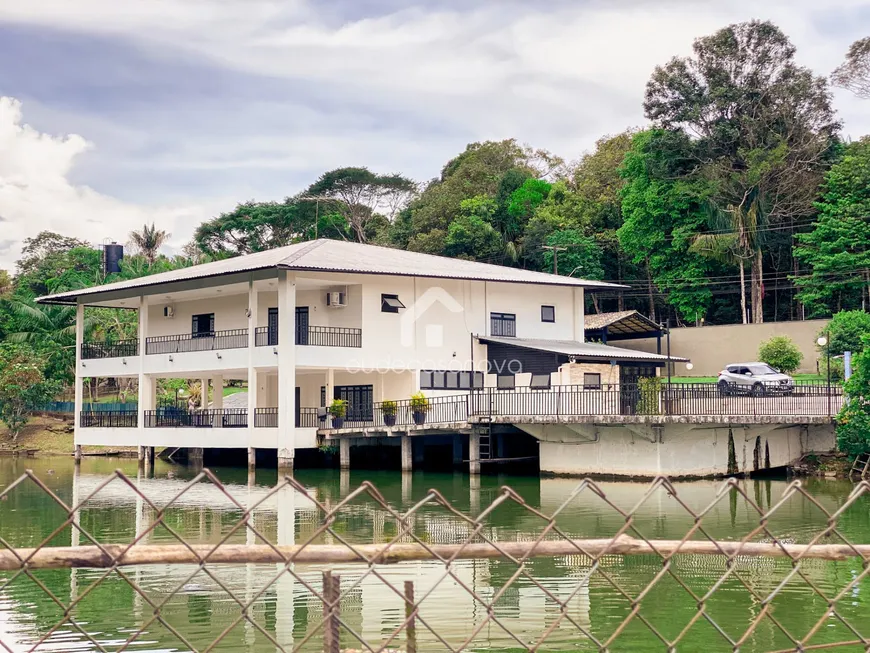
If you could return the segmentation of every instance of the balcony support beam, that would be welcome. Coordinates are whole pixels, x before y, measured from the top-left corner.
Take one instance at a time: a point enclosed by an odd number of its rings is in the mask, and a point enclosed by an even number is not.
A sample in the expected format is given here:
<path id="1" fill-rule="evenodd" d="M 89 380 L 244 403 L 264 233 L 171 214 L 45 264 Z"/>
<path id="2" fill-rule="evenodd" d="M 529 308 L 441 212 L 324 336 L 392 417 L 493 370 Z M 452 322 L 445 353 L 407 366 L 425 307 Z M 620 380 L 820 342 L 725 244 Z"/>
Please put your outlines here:
<path id="1" fill-rule="evenodd" d="M 141 295 L 138 300 L 138 336 L 139 346 L 138 393 L 138 404 L 137 427 L 139 431 L 139 441 L 145 443 L 146 411 L 151 409 L 149 393 L 150 381 L 145 374 L 145 348 L 148 335 L 148 307 L 145 296 Z"/>

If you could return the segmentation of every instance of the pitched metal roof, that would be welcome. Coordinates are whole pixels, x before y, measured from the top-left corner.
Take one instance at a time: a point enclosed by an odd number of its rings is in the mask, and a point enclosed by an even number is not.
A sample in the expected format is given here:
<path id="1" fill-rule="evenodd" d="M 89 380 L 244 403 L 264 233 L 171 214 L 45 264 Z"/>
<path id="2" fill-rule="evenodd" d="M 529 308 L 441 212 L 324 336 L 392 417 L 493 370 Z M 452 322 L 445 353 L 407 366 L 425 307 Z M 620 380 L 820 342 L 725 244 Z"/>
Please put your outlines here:
<path id="1" fill-rule="evenodd" d="M 583 359 L 591 359 L 600 360 L 665 362 L 669 360 L 677 362 L 686 362 L 690 360 L 682 357 L 662 355 L 596 343 L 583 343 L 572 340 L 552 340 L 504 337 L 479 336 L 478 340 L 482 343 L 492 343 L 542 351 L 550 352 Z"/>
<path id="2" fill-rule="evenodd" d="M 573 286 L 593 289 L 602 288 L 623 288 L 618 285 L 538 272 L 359 243 L 324 239 L 296 244 L 267 251 L 213 262 L 139 278 L 37 298 L 39 303 L 74 303 L 79 298 L 103 293 L 138 289 L 168 283 L 206 278 L 273 268 L 303 271 L 410 276 L 549 285 Z"/>
<path id="3" fill-rule="evenodd" d="M 661 331 L 661 326 L 635 310 L 595 314 L 588 314 L 584 316 L 584 325 L 586 330 L 600 330 L 606 327 L 609 333 L 614 335 L 623 334 L 641 334 Z"/>

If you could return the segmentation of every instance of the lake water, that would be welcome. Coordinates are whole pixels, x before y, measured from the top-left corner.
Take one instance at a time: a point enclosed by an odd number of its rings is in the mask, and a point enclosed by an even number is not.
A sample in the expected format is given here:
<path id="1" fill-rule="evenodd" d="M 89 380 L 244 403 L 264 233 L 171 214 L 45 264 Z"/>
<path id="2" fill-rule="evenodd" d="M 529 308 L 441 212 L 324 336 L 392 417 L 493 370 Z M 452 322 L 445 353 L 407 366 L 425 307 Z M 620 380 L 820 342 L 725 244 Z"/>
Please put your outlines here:
<path id="1" fill-rule="evenodd" d="M 263 591 L 277 573 L 276 564 L 213 566 L 214 579 L 190 566 L 151 565 L 124 569 L 141 593 L 114 572 L 93 589 L 89 588 L 106 570 L 42 570 L 32 575 L 62 602 L 85 595 L 71 613 L 76 624 L 106 650 L 115 651 L 154 614 L 150 603 L 167 601 L 161 612 L 166 623 L 153 622 L 126 650 L 151 652 L 203 650 L 235 621 L 240 609 L 221 584 L 245 601 L 258 597 L 250 612 L 256 625 L 243 622 L 231 629 L 213 651 L 275 651 L 277 642 L 286 649 L 323 650 L 321 631 L 303 643 L 322 618 L 322 607 L 304 584 L 320 588 L 324 568 L 340 574 L 344 589 L 357 584 L 342 601 L 342 619 L 376 649 L 405 618 L 402 599 L 372 574 L 358 582 L 365 568 L 358 565 L 295 565 L 298 580 L 286 575 Z M 568 618 L 555 626 L 541 651 L 596 651 L 592 637 L 605 641 L 631 610 L 630 600 L 614 589 L 611 580 L 636 597 L 663 567 L 656 556 L 608 556 L 586 583 L 591 561 L 577 555 L 533 559 L 526 568 L 547 592 L 522 576 L 498 597 L 491 620 L 468 647 L 476 651 L 518 651 L 532 645 L 558 621 L 560 607 L 551 597 L 568 600 Z M 484 476 L 476 489 L 466 475 L 359 471 L 343 475 L 336 470 L 298 470 L 295 478 L 322 502 L 333 505 L 364 480 L 373 481 L 387 502 L 400 511 L 423 499 L 429 487 L 439 490 L 460 510 L 474 515 L 493 501 L 502 485 L 511 485 L 533 508 L 551 514 L 578 484 L 578 480 Z M 421 603 L 420 616 L 456 649 L 486 617 L 488 611 L 461 586 L 465 584 L 488 602 L 512 578 L 517 566 L 505 560 L 456 561 L 453 578 L 443 579 L 444 566 L 430 561 L 380 567 L 383 577 L 398 588 L 412 579 L 418 598 L 433 589 Z M 135 460 L 85 459 L 77 472 L 70 458 L 23 460 L 0 458 L 0 492 L 30 467 L 63 502 L 80 501 L 119 468 L 158 506 L 168 502 L 195 472 L 158 461 L 151 475 L 140 473 Z M 763 608 L 744 585 L 763 596 L 781 583 L 792 568 L 786 559 L 740 559 L 737 573 L 723 582 L 707 605 L 708 615 L 734 639 L 739 639 Z M 0 590 L 0 650 L 30 651 L 63 616 L 63 610 L 30 578 L 20 576 Z M 765 618 L 741 648 L 744 652 L 786 649 L 794 646 L 781 628 L 800 638 L 826 613 L 826 601 L 797 575 L 783 586 L 772 605 L 773 620 Z M 80 525 L 104 543 L 128 543 L 156 517 L 130 488 L 115 480 L 87 503 L 81 513 Z M 207 482 L 190 491 L 166 512 L 165 522 L 191 543 L 216 543 L 229 533 L 243 512 Z M 65 513 L 49 495 L 28 482 L 0 502 L 0 537 L 11 546 L 36 546 L 65 521 Z M 320 516 L 309 498 L 286 489 L 267 499 L 254 513 L 255 528 L 278 544 L 303 543 L 315 532 Z M 675 638 L 697 613 L 695 602 L 676 580 L 666 575 L 643 599 L 639 614 L 665 638 Z M 589 538 L 612 536 L 625 520 L 591 492 L 584 492 L 563 509 L 557 523 L 570 537 Z M 334 526 L 337 535 L 354 544 L 388 540 L 396 534 L 396 523 L 375 501 L 362 497 L 341 512 Z M 681 539 L 693 519 L 661 489 L 639 508 L 634 525 L 649 539 Z M 823 514 L 808 501 L 794 496 L 777 512 L 769 527 L 779 537 L 798 543 L 807 541 L 826 524 Z M 723 540 L 738 539 L 759 523 L 745 498 L 729 492 L 703 521 L 709 535 Z M 525 509 L 510 503 L 498 507 L 487 520 L 486 535 L 500 541 L 530 540 L 540 532 L 543 522 Z M 426 542 L 462 542 L 468 528 L 439 505 L 427 504 L 414 519 L 415 533 Z M 801 571 L 826 595 L 835 595 L 863 572 L 859 559 L 842 562 L 805 561 Z M 243 505 L 260 500 L 277 484 L 277 471 L 263 468 L 250 478 L 245 469 L 212 470 Z M 725 572 L 724 557 L 682 556 L 675 561 L 673 572 L 696 593 L 704 594 Z M 839 615 L 870 638 L 870 580 L 865 576 L 836 604 Z M 610 650 L 659 652 L 666 647 L 637 617 L 612 643 Z M 678 650 L 732 651 L 732 646 L 702 617 L 687 632 Z M 839 522 L 842 533 L 855 543 L 870 543 L 870 498 L 861 497 Z M 83 633 L 68 624 L 55 630 L 35 651 L 98 651 Z M 827 510 L 842 506 L 854 486 L 848 482 L 809 479 L 803 483 Z M 679 497 L 696 511 L 714 501 L 721 482 L 678 483 Z M 609 499 L 626 510 L 638 502 L 648 487 L 646 483 L 601 482 Z M 781 480 L 742 481 L 748 496 L 765 508 L 777 502 L 788 482 Z M 809 644 L 856 639 L 836 617 L 830 617 Z M 417 625 L 418 651 L 446 650 L 421 623 Z M 146 541 L 172 543 L 171 532 L 159 525 Z M 67 525 L 51 541 L 51 545 L 70 545 L 75 539 Z M 342 649 L 366 649 L 348 632 L 342 633 Z M 228 541 L 243 544 L 249 536 L 240 528 Z M 316 541 L 338 543 L 335 537 L 322 536 Z M 12 576 L 0 572 L 0 587 Z M 404 649 L 403 635 L 391 645 Z"/>

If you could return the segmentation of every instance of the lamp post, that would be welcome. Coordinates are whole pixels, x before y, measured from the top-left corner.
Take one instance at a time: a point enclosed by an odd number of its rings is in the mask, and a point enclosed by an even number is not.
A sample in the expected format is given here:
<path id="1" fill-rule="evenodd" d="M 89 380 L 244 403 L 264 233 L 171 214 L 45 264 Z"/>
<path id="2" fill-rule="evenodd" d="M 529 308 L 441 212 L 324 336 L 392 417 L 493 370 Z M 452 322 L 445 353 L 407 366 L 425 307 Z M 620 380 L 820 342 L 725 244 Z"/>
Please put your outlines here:
<path id="1" fill-rule="evenodd" d="M 821 347 L 825 348 L 826 356 L 826 375 L 827 385 L 828 407 L 828 416 L 831 416 L 831 408 L 832 410 L 831 401 L 831 359 L 830 346 L 828 346 L 828 338 L 822 334 L 817 340 L 817 344 Z"/>

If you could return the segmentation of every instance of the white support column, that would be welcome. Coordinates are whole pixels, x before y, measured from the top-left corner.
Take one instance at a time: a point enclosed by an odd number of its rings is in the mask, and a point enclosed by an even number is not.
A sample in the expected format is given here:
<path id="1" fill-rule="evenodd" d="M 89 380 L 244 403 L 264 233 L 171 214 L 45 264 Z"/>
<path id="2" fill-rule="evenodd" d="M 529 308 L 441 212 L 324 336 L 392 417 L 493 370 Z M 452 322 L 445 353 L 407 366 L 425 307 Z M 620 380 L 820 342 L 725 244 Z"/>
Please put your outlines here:
<path id="1" fill-rule="evenodd" d="M 213 391 L 212 408 L 218 410 L 223 408 L 223 375 L 215 375 L 212 379 Z M 216 415 L 214 424 L 215 428 L 221 428 L 223 417 Z"/>
<path id="2" fill-rule="evenodd" d="M 138 439 L 140 446 L 145 446 L 146 442 L 145 423 L 145 411 L 150 409 L 150 381 L 145 374 L 146 339 L 148 334 L 148 307 L 144 295 L 139 297 L 138 318 L 138 351 L 139 355 L 138 396 Z"/>
<path id="3" fill-rule="evenodd" d="M 200 380 L 201 386 L 201 391 L 200 408 L 204 410 L 209 407 L 209 378 L 203 378 Z"/>
<path id="4" fill-rule="evenodd" d="M 82 364 L 81 355 L 84 336 L 84 304 L 77 304 L 76 309 L 76 319 L 75 338 L 76 342 L 75 359 L 75 379 L 74 412 L 74 441 L 75 445 L 74 450 L 76 462 L 80 461 L 81 451 L 79 445 L 79 435 L 81 420 L 81 415 L 83 404 L 83 380 L 85 376 Z"/>
<path id="5" fill-rule="evenodd" d="M 480 434 L 474 429 L 469 435 L 469 474 L 473 476 L 480 474 Z"/>
<path id="6" fill-rule="evenodd" d="M 573 334 L 574 340 L 581 342 L 585 342 L 585 327 L 584 304 L 584 289 L 576 286 L 573 290 Z"/>
<path id="7" fill-rule="evenodd" d="M 258 310 L 258 293 L 254 285 L 254 279 L 250 279 L 248 290 L 248 394 L 248 439 L 249 443 L 248 452 L 248 465 L 252 468 L 255 464 L 256 454 L 254 449 L 250 444 L 254 439 L 254 433 L 256 418 L 256 409 L 258 405 L 258 390 L 259 382 L 255 363 L 256 341 L 255 335 L 257 326 Z"/>
<path id="8" fill-rule="evenodd" d="M 296 379 L 295 370 L 295 328 L 296 283 L 295 274 L 279 269 L 278 286 L 278 303 L 279 323 L 278 346 L 278 424 L 279 428 L 278 445 L 278 467 L 292 467 L 295 451 L 295 419 L 296 415 L 295 396 Z"/>
<path id="9" fill-rule="evenodd" d="M 334 380 L 334 369 L 330 368 L 326 370 L 326 377 L 324 386 L 325 388 L 325 407 L 329 407 L 333 399 L 335 383 Z"/>

